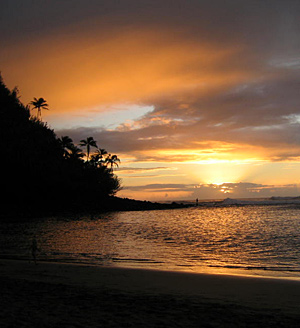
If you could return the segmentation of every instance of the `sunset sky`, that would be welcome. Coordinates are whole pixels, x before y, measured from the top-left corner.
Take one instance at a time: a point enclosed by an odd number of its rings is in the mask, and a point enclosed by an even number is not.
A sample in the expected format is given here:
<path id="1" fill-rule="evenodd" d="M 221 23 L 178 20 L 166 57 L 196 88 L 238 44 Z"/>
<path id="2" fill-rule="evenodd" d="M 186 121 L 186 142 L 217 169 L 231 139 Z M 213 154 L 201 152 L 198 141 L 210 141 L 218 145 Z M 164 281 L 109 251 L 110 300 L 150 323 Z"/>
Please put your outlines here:
<path id="1" fill-rule="evenodd" d="M 239 197 L 300 196 L 300 0 L 232 0 L 227 1 L 165 0 L 156 1 L 136 0 L 42 0 L 0 0 L 0 70 L 7 87 L 19 87 L 22 102 L 27 105 L 34 97 L 47 99 L 50 110 L 42 113 L 43 118 L 59 137 L 69 135 L 75 143 L 92 135 L 100 147 L 120 156 L 121 164 L 116 173 L 122 180 L 123 190 L 117 195 L 137 199 L 170 201 L 174 200 Z"/>

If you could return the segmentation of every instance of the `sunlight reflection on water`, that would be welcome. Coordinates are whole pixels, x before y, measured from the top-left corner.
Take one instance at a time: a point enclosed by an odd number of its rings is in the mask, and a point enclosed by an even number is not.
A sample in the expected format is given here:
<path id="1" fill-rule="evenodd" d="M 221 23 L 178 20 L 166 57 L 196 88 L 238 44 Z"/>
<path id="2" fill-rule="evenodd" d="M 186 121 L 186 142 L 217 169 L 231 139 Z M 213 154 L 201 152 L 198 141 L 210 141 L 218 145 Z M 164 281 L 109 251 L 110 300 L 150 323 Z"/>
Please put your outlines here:
<path id="1" fill-rule="evenodd" d="M 132 212 L 119 212 L 100 215 L 96 217 L 66 218 L 51 218 L 24 223 L 15 224 L 11 223 L 1 223 L 1 257 L 28 257 L 28 246 L 33 235 L 36 234 L 41 248 L 40 258 L 46 260 L 85 263 L 96 265 L 108 265 L 170 270 L 191 271 L 195 272 L 236 273 L 290 277 L 300 277 L 300 209 L 286 206 L 249 206 L 245 207 L 194 208 L 158 211 Z"/>

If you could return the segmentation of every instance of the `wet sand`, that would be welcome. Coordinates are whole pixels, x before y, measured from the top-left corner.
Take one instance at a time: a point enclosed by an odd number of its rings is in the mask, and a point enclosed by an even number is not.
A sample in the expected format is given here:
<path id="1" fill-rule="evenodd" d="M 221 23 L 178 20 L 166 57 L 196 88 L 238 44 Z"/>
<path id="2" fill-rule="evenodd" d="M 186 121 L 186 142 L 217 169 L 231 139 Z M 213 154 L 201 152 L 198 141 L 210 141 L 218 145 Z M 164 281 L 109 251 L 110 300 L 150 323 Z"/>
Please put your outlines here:
<path id="1" fill-rule="evenodd" d="M 41 262 L 36 265 L 25 261 L 7 260 L 0 260 L 0 305 L 0 327 L 9 327 L 299 327 L 300 317 L 300 282 L 276 279 L 242 277 L 238 276 L 214 275 L 100 267 Z"/>

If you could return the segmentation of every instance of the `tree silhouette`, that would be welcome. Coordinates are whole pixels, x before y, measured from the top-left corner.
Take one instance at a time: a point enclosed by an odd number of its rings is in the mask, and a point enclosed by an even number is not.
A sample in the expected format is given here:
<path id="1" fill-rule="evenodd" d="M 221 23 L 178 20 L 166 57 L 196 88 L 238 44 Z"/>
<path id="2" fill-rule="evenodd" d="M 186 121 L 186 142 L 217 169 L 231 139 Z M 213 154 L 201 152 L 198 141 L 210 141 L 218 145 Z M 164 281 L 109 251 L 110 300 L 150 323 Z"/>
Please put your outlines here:
<path id="1" fill-rule="evenodd" d="M 17 89 L 9 90 L 4 83 L 0 73 L 0 124 L 1 140 L 5 147 L 6 155 L 3 171 L 10 178 L 9 183 L 4 183 L 5 194 L 2 203 L 0 219 L 12 216 L 20 217 L 24 219 L 34 216 L 51 215 L 65 210 L 70 211 L 85 210 L 89 208 L 93 210 L 113 209 L 115 202 L 113 197 L 121 187 L 119 179 L 107 165 L 106 158 L 108 153 L 103 149 L 98 149 L 96 154 L 98 163 L 94 164 L 90 161 L 85 161 L 86 153 L 79 145 L 75 145 L 70 137 L 66 136 L 59 137 L 40 119 L 42 110 L 47 108 L 47 104 L 44 98 L 35 99 L 25 107 L 20 101 Z M 90 147 L 95 147 L 97 142 L 92 138 L 82 141 L 86 147 L 90 159 Z M 33 107 L 38 111 L 37 115 L 29 115 Z M 114 167 L 114 157 L 112 157 L 110 166 Z M 35 197 L 35 202 L 31 202 L 33 193 Z M 12 200 L 15 206 L 11 206 Z"/>
<path id="2" fill-rule="evenodd" d="M 66 158 L 68 158 L 70 154 L 70 152 L 73 148 L 74 147 L 73 140 L 68 136 L 63 136 L 60 138 L 58 138 L 59 144 L 60 144 L 63 151 L 63 156 Z"/>
<path id="3" fill-rule="evenodd" d="M 91 160 L 90 161 L 92 165 L 97 166 L 103 166 L 105 163 L 104 155 L 107 155 L 107 151 L 105 149 L 97 148 L 96 153 L 91 156 Z"/>
<path id="4" fill-rule="evenodd" d="M 68 157 L 69 156 L 68 158 L 72 160 L 79 160 L 84 157 L 84 154 L 81 149 L 73 144 L 72 143 L 68 149 L 70 150 Z"/>
<path id="5" fill-rule="evenodd" d="M 33 109 L 37 109 L 37 118 L 40 119 L 42 118 L 41 111 L 43 109 L 49 110 L 48 105 L 45 99 L 43 98 L 38 98 L 40 99 L 34 98 L 34 100 L 29 103 L 34 106 Z"/>
<path id="6" fill-rule="evenodd" d="M 103 159 L 103 156 L 108 154 L 106 150 L 105 149 L 97 148 L 96 152 L 97 156 L 98 154 L 100 158 Z"/>
<path id="7" fill-rule="evenodd" d="M 97 147 L 96 141 L 92 138 L 94 137 L 89 137 L 85 140 L 80 140 L 80 146 L 82 146 L 86 147 L 87 151 L 87 161 L 89 161 L 90 149 L 92 147 L 98 148 Z"/>
<path id="8" fill-rule="evenodd" d="M 105 161 L 107 164 L 107 166 L 110 166 L 111 170 L 113 170 L 113 166 L 119 167 L 118 163 L 120 163 L 120 159 L 116 156 L 118 155 L 113 155 L 109 154 L 106 159 Z"/>

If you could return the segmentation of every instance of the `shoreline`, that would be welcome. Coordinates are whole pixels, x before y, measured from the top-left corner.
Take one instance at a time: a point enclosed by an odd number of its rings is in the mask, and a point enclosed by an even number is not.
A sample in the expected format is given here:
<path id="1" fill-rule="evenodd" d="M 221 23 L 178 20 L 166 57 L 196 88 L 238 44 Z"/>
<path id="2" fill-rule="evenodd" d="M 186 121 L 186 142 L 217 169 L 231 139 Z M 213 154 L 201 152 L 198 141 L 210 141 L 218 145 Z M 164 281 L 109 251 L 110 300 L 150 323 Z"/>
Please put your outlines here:
<path id="1" fill-rule="evenodd" d="M 191 267 L 183 269 L 176 266 L 157 266 L 149 264 L 145 265 L 138 263 L 126 263 L 118 264 L 118 261 L 112 264 L 96 263 L 80 261 L 68 261 L 57 259 L 51 259 L 41 258 L 37 260 L 39 263 L 76 266 L 82 266 L 99 268 L 133 270 L 143 270 L 150 271 L 184 273 L 182 274 L 216 275 L 263 279 L 274 279 L 300 282 L 300 275 L 299 271 L 289 270 L 276 270 L 261 268 L 250 268 L 228 267 L 210 266 L 198 268 L 196 267 Z M 17 256 L 13 257 L 5 256 L 0 258 L 0 266 L 2 261 L 13 261 L 30 262 L 30 257 L 19 257 Z M 293 274 L 296 271 L 298 275 Z"/>
<path id="2" fill-rule="evenodd" d="M 146 267 L 141 265 L 122 265 L 99 264 L 83 262 L 67 261 L 43 259 L 37 259 L 37 265 L 52 266 L 75 267 L 95 268 L 95 270 L 120 270 L 154 272 L 166 274 L 175 274 L 209 276 L 235 278 L 256 279 L 293 282 L 299 283 L 300 287 L 300 276 L 291 276 L 260 274 L 260 271 L 256 269 L 229 269 L 225 267 L 221 269 L 208 267 L 198 271 L 196 270 L 182 270 L 175 268 L 168 268 L 149 266 Z M 18 258 L 0 257 L 0 268 L 14 262 L 19 264 L 20 266 L 34 263 L 30 258 Z M 247 272 L 254 272 L 257 274 L 251 274 Z M 266 270 L 272 272 L 277 273 L 276 271 Z M 214 269 L 211 272 L 210 269 Z"/>
<path id="3" fill-rule="evenodd" d="M 2 213 L 0 215 L 1 220 L 11 220 L 9 221 L 19 220 L 23 221 L 40 218 L 45 218 L 51 216 L 68 216 L 76 214 L 77 215 L 94 215 L 115 212 L 136 212 L 162 210 L 169 210 L 193 208 L 197 209 L 206 208 L 235 207 L 260 206 L 290 206 L 300 208 L 300 197 L 279 197 L 263 198 L 259 200 L 255 198 L 251 199 L 234 199 L 228 198 L 221 200 L 205 200 L 201 201 L 197 204 L 192 201 L 173 201 L 168 203 L 137 200 L 126 198 L 122 198 L 115 196 L 111 196 L 106 200 L 92 206 L 92 204 L 87 211 L 85 206 L 81 207 L 72 203 L 73 207 L 64 207 L 45 211 L 45 209 L 31 208 L 24 211 L 18 211 L 14 212 L 10 210 Z"/>
<path id="4" fill-rule="evenodd" d="M 300 317 L 300 281 L 271 278 L 232 276 L 220 274 L 206 274 L 111 267 L 103 267 L 61 263 L 40 262 L 36 265 L 24 261 L 0 259 L 1 299 L 3 306 L 0 310 L 2 327 L 8 327 L 14 322 L 22 321 L 24 327 L 29 327 L 35 324 L 46 327 L 66 326 L 77 322 L 76 326 L 83 327 L 87 326 L 94 327 L 100 326 L 107 327 L 137 327 L 141 326 L 150 327 L 198 327 L 200 322 L 209 327 L 270 327 L 282 323 L 279 327 L 297 327 Z M 124 323 L 124 315 L 129 321 Z M 36 313 L 29 316 L 23 313 Z"/>
<path id="5" fill-rule="evenodd" d="M 70 206 L 58 207 L 54 206 L 50 209 L 35 207 L 20 210 L 16 209 L 12 210 L 11 208 L 3 211 L 0 215 L 0 219 L 4 221 L 6 220 L 13 221 L 25 221 L 34 219 L 45 218 L 52 216 L 89 215 L 93 216 L 94 215 L 114 212 L 145 211 L 165 210 L 180 209 L 195 207 L 193 204 L 185 204 L 181 202 L 163 203 L 137 200 L 133 199 L 116 197 L 117 196 L 112 196 L 100 200 L 99 203 L 93 204 L 89 204 L 89 206 L 72 203 Z"/>

